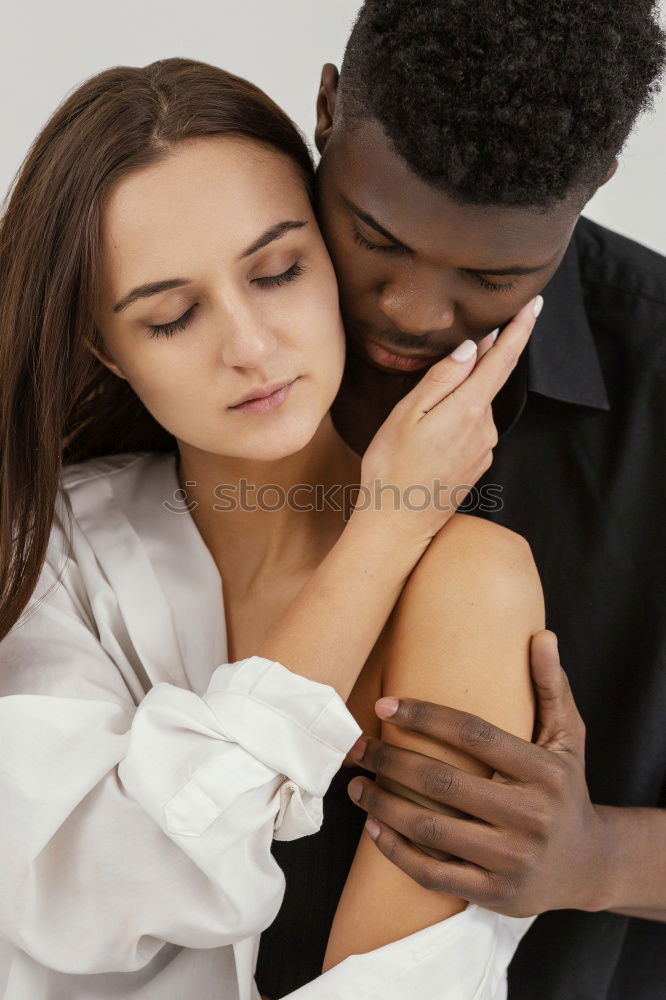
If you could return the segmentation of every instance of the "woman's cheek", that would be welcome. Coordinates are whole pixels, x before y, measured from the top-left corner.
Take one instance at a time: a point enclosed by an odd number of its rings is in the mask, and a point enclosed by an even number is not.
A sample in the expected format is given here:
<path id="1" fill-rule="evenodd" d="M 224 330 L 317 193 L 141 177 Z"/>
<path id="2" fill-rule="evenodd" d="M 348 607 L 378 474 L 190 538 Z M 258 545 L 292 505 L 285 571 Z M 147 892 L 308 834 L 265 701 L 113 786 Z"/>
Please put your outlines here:
<path id="1" fill-rule="evenodd" d="M 335 377 L 342 378 L 345 354 L 345 339 L 339 303 L 337 287 L 335 283 L 327 283 L 321 290 L 318 297 L 318 308 L 312 323 L 310 338 L 315 354 L 320 359 L 323 368 Z"/>
<path id="2" fill-rule="evenodd" d="M 144 352 L 139 359 L 134 358 L 127 374 L 128 380 L 133 389 L 145 405 L 151 410 L 172 406 L 174 402 L 181 401 L 197 390 L 190 367 L 179 362 L 173 351 L 169 352 L 169 343 L 161 344 L 151 343 L 152 350 Z"/>

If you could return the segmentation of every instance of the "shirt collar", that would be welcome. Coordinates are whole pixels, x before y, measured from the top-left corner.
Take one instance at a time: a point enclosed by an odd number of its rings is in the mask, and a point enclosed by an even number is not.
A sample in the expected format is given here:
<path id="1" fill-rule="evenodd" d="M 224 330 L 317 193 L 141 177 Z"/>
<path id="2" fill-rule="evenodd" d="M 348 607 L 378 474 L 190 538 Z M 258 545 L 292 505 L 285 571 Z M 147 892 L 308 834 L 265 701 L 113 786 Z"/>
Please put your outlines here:
<path id="1" fill-rule="evenodd" d="M 527 390 L 560 401 L 606 410 L 611 409 L 596 347 L 585 308 L 576 239 L 574 234 L 560 265 L 543 292 L 545 305 L 527 347 Z"/>
<path id="2" fill-rule="evenodd" d="M 610 405 L 594 339 L 586 313 L 579 267 L 578 251 L 574 235 L 557 270 L 544 290 L 544 307 L 528 343 L 506 384 L 493 401 L 492 408 L 499 436 L 504 437 L 520 419 L 529 391 L 561 402 L 609 410 Z"/>

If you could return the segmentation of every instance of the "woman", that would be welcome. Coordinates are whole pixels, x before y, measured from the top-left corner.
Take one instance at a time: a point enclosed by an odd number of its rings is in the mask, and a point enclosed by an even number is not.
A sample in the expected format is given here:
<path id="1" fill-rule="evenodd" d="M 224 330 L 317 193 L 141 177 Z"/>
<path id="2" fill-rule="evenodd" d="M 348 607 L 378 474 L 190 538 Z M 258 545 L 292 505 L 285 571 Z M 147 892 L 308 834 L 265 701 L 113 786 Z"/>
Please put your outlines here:
<path id="1" fill-rule="evenodd" d="M 533 725 L 527 654 L 530 635 L 544 625 L 541 589 L 526 543 L 508 531 L 444 509 L 431 500 L 393 504 L 414 484 L 473 482 L 487 468 L 496 438 L 488 405 L 527 341 L 534 321 L 534 302 L 527 305 L 467 381 L 475 360 L 443 359 L 395 409 L 361 461 L 338 437 L 328 411 L 341 379 L 345 348 L 334 275 L 311 209 L 312 163 L 298 134 L 284 114 L 255 87 L 214 67 L 175 58 L 141 69 L 115 68 L 75 90 L 38 136 L 9 199 L 0 240 L 3 570 L 0 714 L 5 748 L 0 789 L 6 811 L 0 846 L 3 886 L 1 932 L 15 945 L 5 997 L 177 997 L 187 988 L 198 997 L 257 998 L 253 974 L 259 935 L 278 912 L 285 881 L 270 854 L 271 840 L 303 837 L 322 825 L 322 795 L 360 731 L 381 734 L 372 706 L 382 691 L 461 701 L 473 711 L 491 699 L 495 720 L 529 739 Z M 303 995 L 417 996 L 450 971 L 449 997 L 496 996 L 511 953 L 530 920 L 512 920 L 424 891 L 389 865 L 363 837 L 332 930 L 323 974 Z M 401 913 L 388 913 L 381 893 L 401 878 Z M 341 486 L 347 497 L 341 508 L 315 499 Z"/>

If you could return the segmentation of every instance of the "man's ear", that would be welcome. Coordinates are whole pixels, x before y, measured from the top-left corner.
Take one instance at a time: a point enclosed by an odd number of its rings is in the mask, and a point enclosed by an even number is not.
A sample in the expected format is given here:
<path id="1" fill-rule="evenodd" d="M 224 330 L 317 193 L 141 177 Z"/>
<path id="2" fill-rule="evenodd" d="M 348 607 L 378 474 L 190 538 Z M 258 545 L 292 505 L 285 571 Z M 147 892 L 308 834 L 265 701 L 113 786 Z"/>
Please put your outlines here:
<path id="1" fill-rule="evenodd" d="M 330 63 L 326 63 L 322 70 L 320 86 L 317 94 L 316 111 L 315 143 L 320 154 L 322 154 L 332 130 L 339 79 L 339 74 L 336 66 Z"/>
<path id="2" fill-rule="evenodd" d="M 605 177 L 602 181 L 600 186 L 602 186 L 612 179 L 618 168 L 619 163 L 617 158 L 615 158 L 612 163 Z"/>
<path id="3" fill-rule="evenodd" d="M 94 346 L 88 338 L 84 338 L 85 345 L 95 357 L 118 377 L 126 380 L 126 377 L 118 366 L 111 358 L 111 357 L 102 350 Z"/>

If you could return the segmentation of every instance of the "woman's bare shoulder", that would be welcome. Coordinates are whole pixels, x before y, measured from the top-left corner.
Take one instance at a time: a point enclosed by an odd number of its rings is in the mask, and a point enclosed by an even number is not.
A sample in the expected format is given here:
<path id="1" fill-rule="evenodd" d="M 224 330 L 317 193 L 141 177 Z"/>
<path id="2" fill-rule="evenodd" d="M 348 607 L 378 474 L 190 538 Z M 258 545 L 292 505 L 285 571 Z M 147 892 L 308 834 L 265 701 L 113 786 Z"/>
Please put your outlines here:
<path id="1" fill-rule="evenodd" d="M 501 526 L 467 515 L 455 515 L 436 537 L 412 573 L 395 608 L 385 640 L 383 668 L 383 693 L 421 698 L 477 714 L 528 739 L 531 732 L 533 704 L 529 674 L 529 647 L 531 636 L 546 626 L 543 590 L 530 547 L 522 536 Z"/>
<path id="2" fill-rule="evenodd" d="M 443 527 L 432 542 L 439 551 L 443 546 L 464 545 L 466 549 L 470 545 L 476 546 L 502 548 L 504 554 L 508 554 L 512 549 L 519 553 L 522 549 L 523 555 L 531 551 L 528 541 L 520 534 L 504 526 L 475 515 L 456 512 Z"/>
<path id="3" fill-rule="evenodd" d="M 456 512 L 434 539 L 411 574 L 410 585 L 420 589 L 436 584 L 439 593 L 442 585 L 453 580 L 456 588 L 481 588 L 484 594 L 496 592 L 499 586 L 535 589 L 541 594 L 540 580 L 530 545 L 524 537 L 511 529 L 476 516 Z"/>

